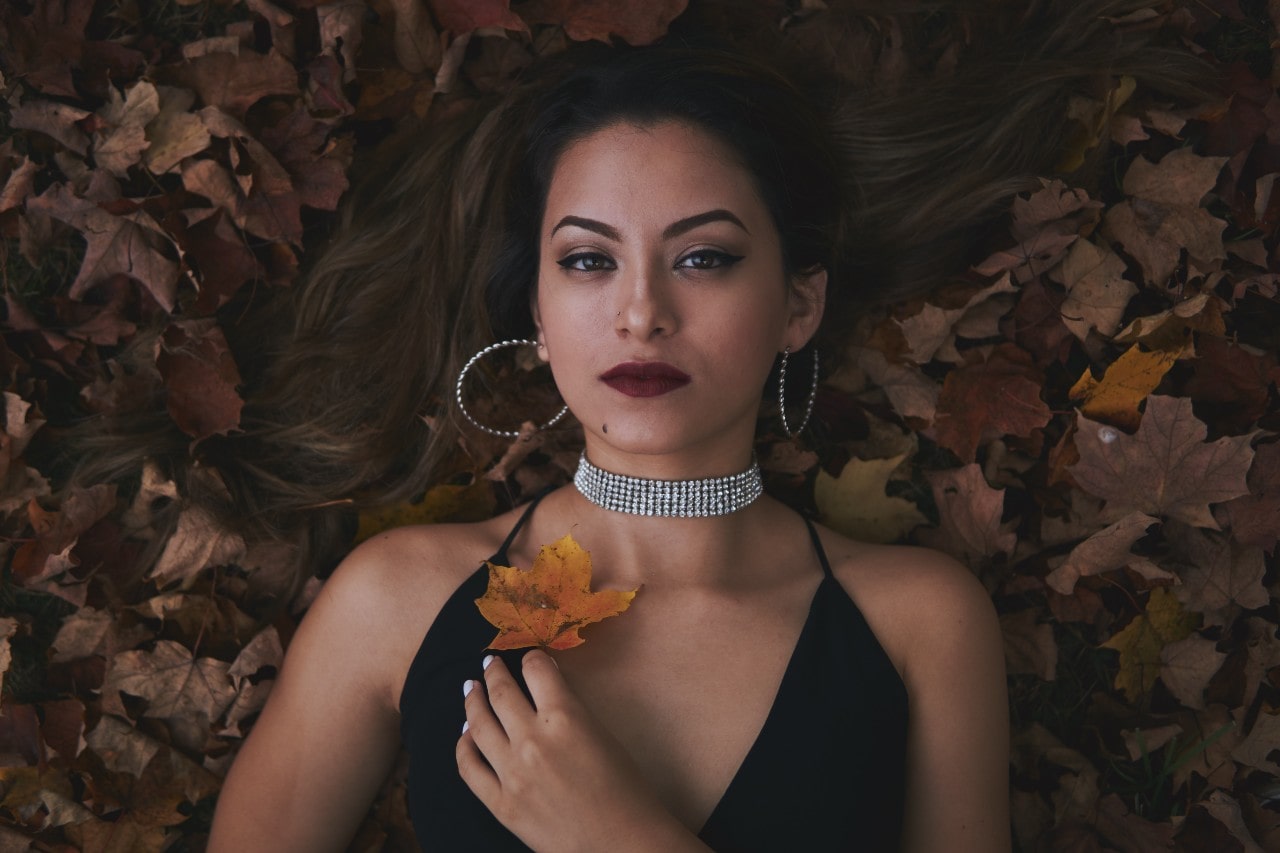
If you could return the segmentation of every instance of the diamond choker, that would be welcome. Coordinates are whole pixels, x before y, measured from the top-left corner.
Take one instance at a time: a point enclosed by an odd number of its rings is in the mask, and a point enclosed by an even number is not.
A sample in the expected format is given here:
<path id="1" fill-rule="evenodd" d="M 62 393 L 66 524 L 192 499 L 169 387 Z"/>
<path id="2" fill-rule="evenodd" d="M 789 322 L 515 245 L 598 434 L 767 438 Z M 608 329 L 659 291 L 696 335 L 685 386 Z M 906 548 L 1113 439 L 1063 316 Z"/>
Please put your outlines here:
<path id="1" fill-rule="evenodd" d="M 690 480 L 667 480 L 645 479 L 608 472 L 591 465 L 583 451 L 574 479 L 575 488 L 590 502 L 605 509 L 637 515 L 671 517 L 705 517 L 729 514 L 748 506 L 760 496 L 763 490 L 760 469 L 754 456 L 750 467 L 741 473 L 727 476 Z"/>

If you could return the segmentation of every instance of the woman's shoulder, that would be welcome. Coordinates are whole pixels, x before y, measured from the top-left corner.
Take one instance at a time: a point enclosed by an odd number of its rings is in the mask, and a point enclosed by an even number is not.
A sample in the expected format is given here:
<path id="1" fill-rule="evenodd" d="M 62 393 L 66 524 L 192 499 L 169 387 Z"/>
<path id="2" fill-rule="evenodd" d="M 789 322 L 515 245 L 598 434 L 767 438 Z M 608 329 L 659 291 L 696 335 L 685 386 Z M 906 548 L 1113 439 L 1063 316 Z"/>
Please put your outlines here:
<path id="1" fill-rule="evenodd" d="M 514 511 L 483 522 L 402 526 L 378 533 L 356 546 L 342 561 L 320 589 L 307 616 L 325 621 L 331 630 L 347 630 L 362 638 L 367 660 L 378 669 L 377 678 L 390 705 L 397 708 L 403 679 L 426 633 L 449 597 L 498 549 L 519 514 Z"/>
<path id="2" fill-rule="evenodd" d="M 834 576 L 855 603 L 909 687 L 911 674 L 953 656 L 989 655 L 992 637 L 999 639 L 998 622 L 990 595 L 970 569 L 947 554 L 918 546 L 866 543 L 849 538 L 819 525 L 819 535 Z"/>

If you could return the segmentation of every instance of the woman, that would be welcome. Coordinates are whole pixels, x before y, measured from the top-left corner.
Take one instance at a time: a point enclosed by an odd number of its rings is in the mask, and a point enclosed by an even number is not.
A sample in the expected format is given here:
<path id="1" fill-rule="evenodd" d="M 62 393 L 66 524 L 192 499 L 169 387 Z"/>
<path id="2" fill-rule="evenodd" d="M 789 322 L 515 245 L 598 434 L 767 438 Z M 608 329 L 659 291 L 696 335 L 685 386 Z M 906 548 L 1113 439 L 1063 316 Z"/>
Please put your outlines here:
<path id="1" fill-rule="evenodd" d="M 785 79 L 732 53 L 674 48 L 618 53 L 558 80 L 533 99 L 527 151 L 509 191 L 507 242 L 489 294 L 496 323 L 532 324 L 539 353 L 586 438 L 578 482 L 488 523 L 393 529 L 358 547 L 332 575 L 293 640 L 278 684 L 225 782 L 210 844 L 213 850 L 342 848 L 362 817 L 403 737 L 411 755 L 410 808 L 424 849 L 649 850 L 839 849 L 995 851 L 1008 848 L 1006 701 L 1000 633 L 989 597 L 967 568 L 926 549 L 863 545 L 817 527 L 751 486 L 707 517 L 684 517 L 681 500 L 652 517 L 633 503 L 669 483 L 738 477 L 758 484 L 752 451 L 762 396 L 775 361 L 809 346 L 837 292 L 857 285 L 837 278 L 847 225 L 839 162 L 821 117 Z M 483 559 L 527 567 L 540 547 L 570 532 L 591 553 L 597 588 L 642 588 L 630 612 L 592 628 L 580 649 L 481 660 L 492 631 L 471 603 L 484 589 Z M 622 508 L 607 508 L 614 487 L 622 488 Z"/>
<path id="2" fill-rule="evenodd" d="M 1008 850 L 1007 715 L 1000 633 L 988 596 L 967 569 L 930 550 L 861 544 L 814 525 L 760 491 L 752 453 L 762 399 L 783 399 L 783 430 L 796 435 L 808 419 L 819 338 L 831 350 L 857 302 L 921 289 L 932 270 L 952 269 L 1002 200 L 1055 161 L 1060 128 L 1042 120 L 1061 111 L 1071 87 L 1096 70 L 1166 70 L 1167 57 L 1107 45 L 1099 36 L 1101 4 L 1076 4 L 1009 67 L 989 63 L 943 92 L 907 94 L 884 108 L 855 106 L 835 87 L 799 88 L 768 64 L 720 50 L 675 45 L 581 56 L 525 81 L 490 110 L 467 111 L 383 175 L 372 175 L 301 296 L 292 339 L 263 386 L 256 424 L 226 457 L 233 495 L 250 495 L 245 482 L 270 483 L 279 506 L 367 490 L 392 499 L 419 491 L 450 447 L 463 411 L 442 406 L 477 351 L 530 338 L 586 438 L 576 482 L 486 523 L 392 529 L 359 546 L 332 574 L 293 639 L 278 681 L 220 793 L 210 850 L 340 850 L 348 843 L 402 743 L 410 752 L 409 806 L 423 848 L 447 850 Z M 539 549 L 569 532 L 591 555 L 595 588 L 641 589 L 628 613 L 591 627 L 579 649 L 488 657 L 493 632 L 472 603 L 485 591 L 485 562 L 528 567 Z M 507 430 L 534 414 L 497 412 Z M 691 510 L 704 497 L 716 504 L 706 516 Z"/>

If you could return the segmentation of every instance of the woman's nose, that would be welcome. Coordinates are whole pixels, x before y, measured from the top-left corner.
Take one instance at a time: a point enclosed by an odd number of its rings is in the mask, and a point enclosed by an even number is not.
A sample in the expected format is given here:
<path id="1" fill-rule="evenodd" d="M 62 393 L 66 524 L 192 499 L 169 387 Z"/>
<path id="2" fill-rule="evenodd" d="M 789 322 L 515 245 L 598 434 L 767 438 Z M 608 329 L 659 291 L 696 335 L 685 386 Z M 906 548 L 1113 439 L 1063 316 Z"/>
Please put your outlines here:
<path id="1" fill-rule="evenodd" d="M 677 328 L 677 317 L 672 298 L 671 285 L 660 267 L 656 266 L 637 269 L 634 275 L 620 282 L 620 302 L 615 320 L 615 329 L 620 335 L 633 337 L 639 340 L 647 340 L 672 334 Z"/>

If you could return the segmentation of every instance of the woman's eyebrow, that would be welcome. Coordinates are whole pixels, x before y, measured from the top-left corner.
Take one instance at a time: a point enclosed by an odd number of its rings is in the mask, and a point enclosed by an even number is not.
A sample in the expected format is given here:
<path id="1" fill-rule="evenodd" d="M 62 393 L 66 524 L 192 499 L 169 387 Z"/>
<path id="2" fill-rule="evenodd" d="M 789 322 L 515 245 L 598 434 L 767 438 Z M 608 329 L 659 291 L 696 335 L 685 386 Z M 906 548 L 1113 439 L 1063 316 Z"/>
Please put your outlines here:
<path id="1" fill-rule="evenodd" d="M 552 236 L 560 229 L 567 226 L 574 226 L 600 234 L 616 242 L 621 242 L 622 238 L 621 233 L 611 226 L 596 220 L 571 215 L 567 215 L 561 219 L 551 231 Z"/>
<path id="2" fill-rule="evenodd" d="M 749 231 L 739 218 L 729 211 L 724 209 L 715 209 L 709 211 L 684 218 L 673 223 L 664 230 L 662 235 L 663 239 L 669 239 L 684 233 L 705 223 L 717 221 L 727 221 L 736 225 L 750 235 Z"/>
<path id="3" fill-rule="evenodd" d="M 749 231 L 739 218 L 726 209 L 715 209 L 678 220 L 667 227 L 661 235 L 664 240 L 677 236 L 708 222 L 721 221 L 732 222 L 749 235 Z M 562 227 L 574 226 L 597 233 L 616 242 L 622 242 L 622 237 L 619 231 L 606 223 L 583 217 L 568 215 L 560 220 L 551 231 L 552 236 Z"/>

